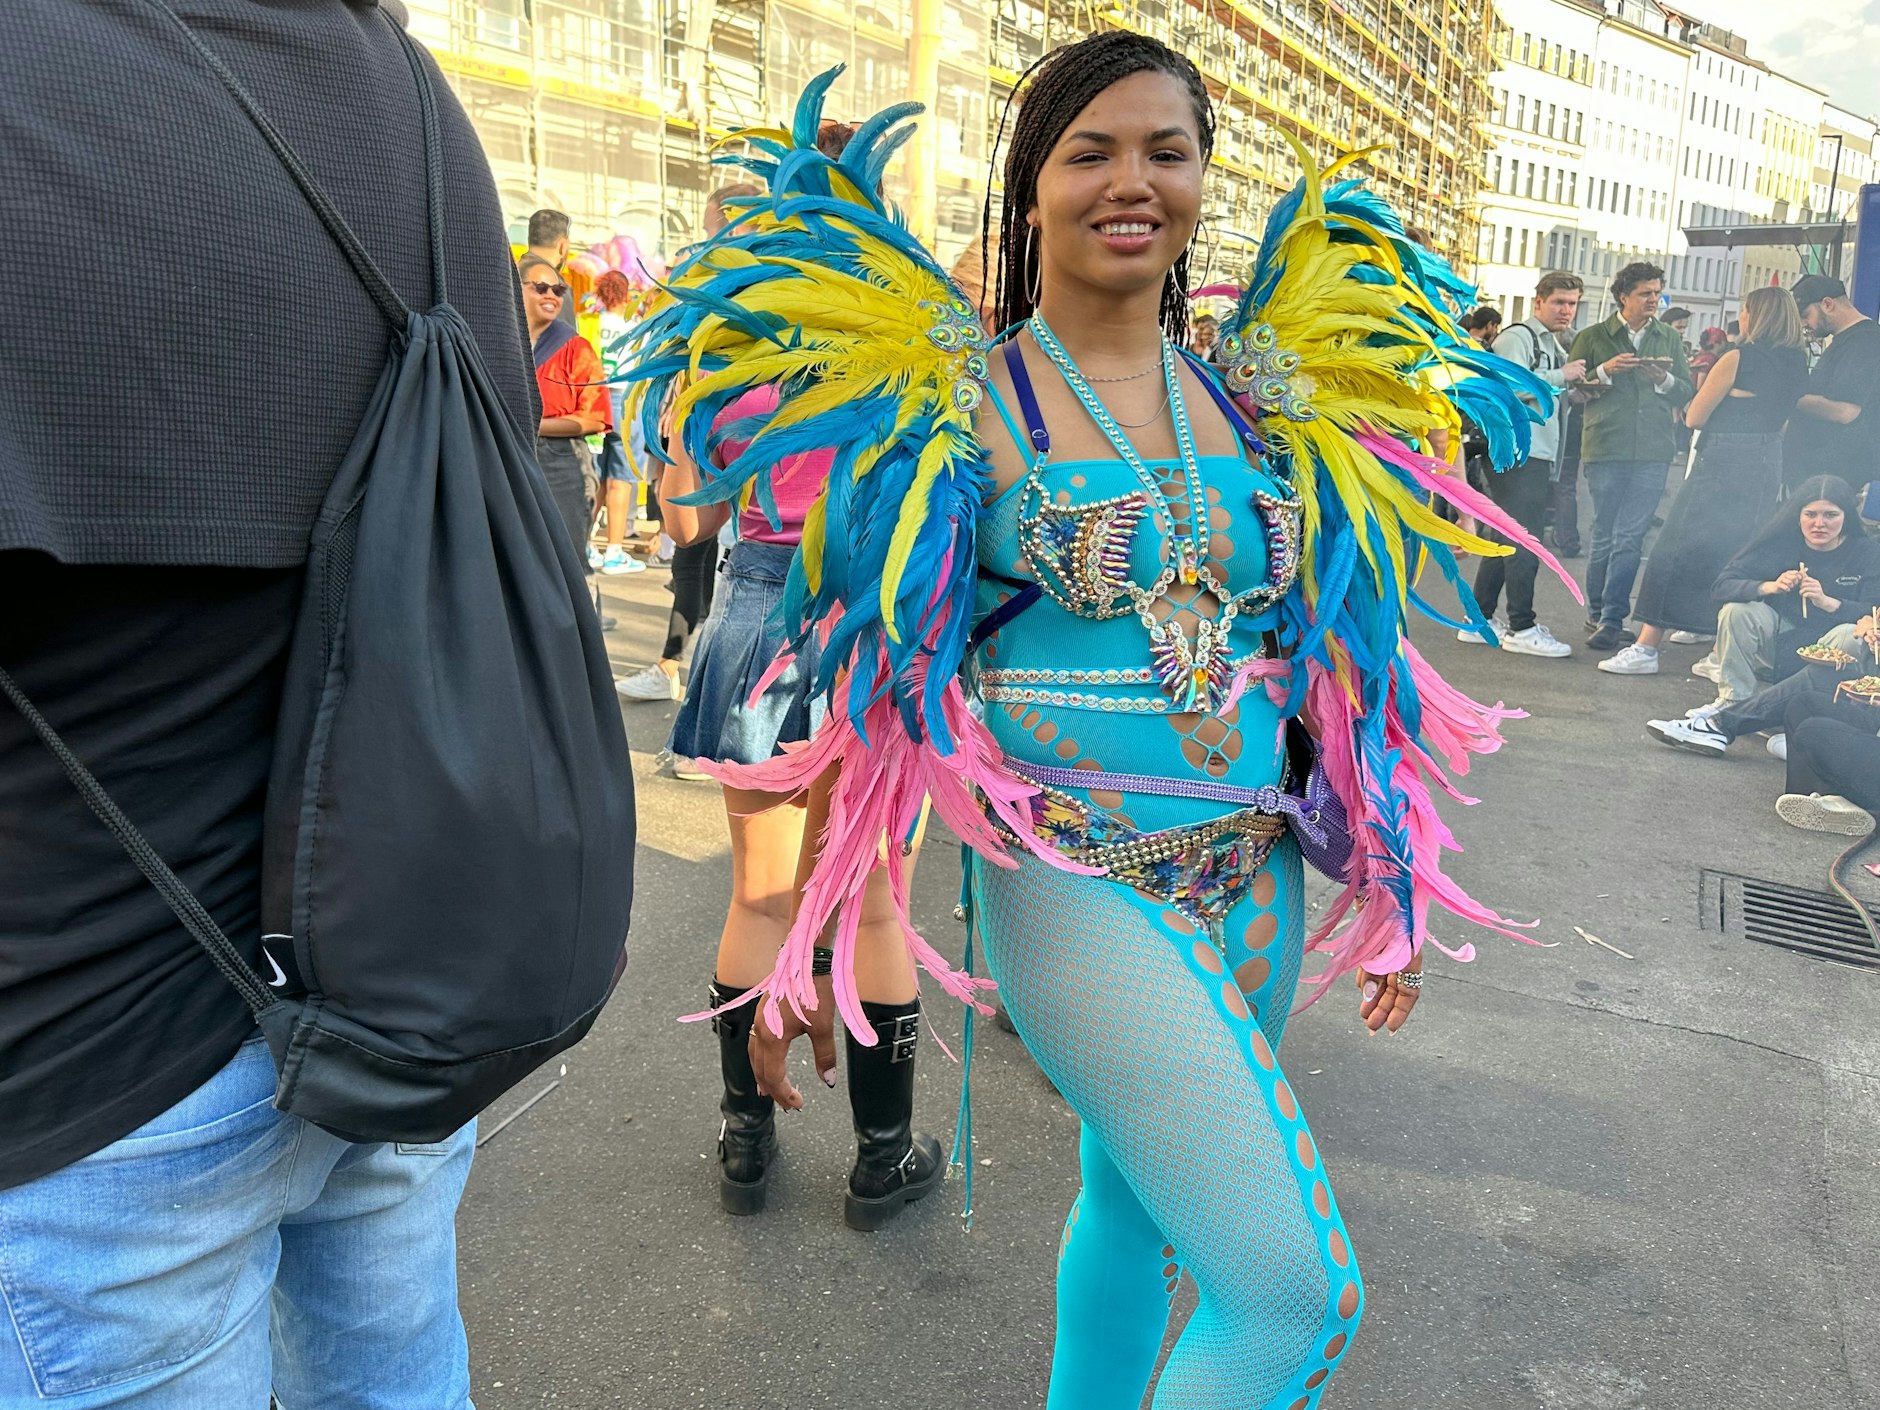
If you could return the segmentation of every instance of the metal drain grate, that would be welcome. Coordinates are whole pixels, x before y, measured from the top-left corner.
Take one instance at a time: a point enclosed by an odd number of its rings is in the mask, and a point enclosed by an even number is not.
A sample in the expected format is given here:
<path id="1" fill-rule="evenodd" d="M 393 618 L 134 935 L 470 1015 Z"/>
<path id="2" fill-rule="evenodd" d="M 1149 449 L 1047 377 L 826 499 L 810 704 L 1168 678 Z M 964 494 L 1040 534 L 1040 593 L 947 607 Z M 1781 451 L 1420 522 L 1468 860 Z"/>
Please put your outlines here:
<path id="1" fill-rule="evenodd" d="M 1862 920 L 1847 902 L 1832 894 L 1707 868 L 1700 872 L 1699 923 L 1702 930 L 1738 937 L 1822 958 L 1880 969 L 1880 951 Z"/>

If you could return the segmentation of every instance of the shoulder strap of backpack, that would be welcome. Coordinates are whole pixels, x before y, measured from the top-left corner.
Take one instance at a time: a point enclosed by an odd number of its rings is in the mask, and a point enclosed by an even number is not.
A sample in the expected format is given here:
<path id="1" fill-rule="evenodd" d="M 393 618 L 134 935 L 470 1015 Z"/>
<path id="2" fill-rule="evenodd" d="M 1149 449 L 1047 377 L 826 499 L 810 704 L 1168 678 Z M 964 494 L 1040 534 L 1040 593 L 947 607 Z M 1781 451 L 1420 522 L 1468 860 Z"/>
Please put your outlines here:
<path id="1" fill-rule="evenodd" d="M 5 670 L 0 668 L 0 689 L 57 759 L 70 781 L 190 934 L 257 1017 L 275 1002 L 275 997 L 203 907 L 126 816 Z M 314 178 L 231 71 L 164 0 L 144 1 L 169 20 L 215 73 L 269 145 L 356 272 L 366 290 L 397 334 L 401 336 L 412 313 Z M 434 94 L 414 44 L 396 23 L 385 17 L 403 47 L 417 83 L 425 132 L 428 216 L 435 302 L 446 300 L 443 248 L 441 149 Z"/>
<path id="2" fill-rule="evenodd" d="M 272 150 L 347 259 L 370 295 L 396 333 L 402 334 L 412 313 L 318 182 L 243 85 L 211 47 L 163 0 L 144 0 L 147 4 L 169 20 L 218 78 Z M 417 86 L 424 130 L 427 189 L 427 217 L 435 305 L 447 302 L 443 241 L 443 188 L 441 142 L 434 92 L 414 42 L 394 20 L 381 14 L 403 48 Z"/>
<path id="3" fill-rule="evenodd" d="M 261 978 L 254 972 L 205 909 L 144 838 L 4 669 L 0 669 L 0 688 L 58 760 L 72 783 L 184 926 L 257 1016 L 275 1001 Z"/>

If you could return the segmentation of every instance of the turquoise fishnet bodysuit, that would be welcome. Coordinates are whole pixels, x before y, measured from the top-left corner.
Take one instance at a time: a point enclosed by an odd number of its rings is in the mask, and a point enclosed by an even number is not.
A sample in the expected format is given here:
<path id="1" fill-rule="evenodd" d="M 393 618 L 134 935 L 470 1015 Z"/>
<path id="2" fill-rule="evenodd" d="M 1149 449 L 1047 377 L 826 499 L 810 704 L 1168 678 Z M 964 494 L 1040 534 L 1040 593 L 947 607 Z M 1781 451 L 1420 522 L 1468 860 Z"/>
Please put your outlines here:
<path id="1" fill-rule="evenodd" d="M 1014 869 L 973 865 L 972 912 L 1004 1003 L 1033 1056 L 1080 1117 L 1083 1188 L 1064 1225 L 1058 1277 L 1058 1326 L 1048 1410 L 1138 1410 L 1161 1348 L 1180 1272 L 1193 1276 L 1200 1298 L 1156 1385 L 1155 1410 L 1312 1410 L 1360 1318 L 1362 1294 L 1355 1260 L 1314 1143 L 1275 1056 L 1299 975 L 1303 938 L 1301 861 L 1291 838 L 1244 839 L 1228 866 L 1203 846 L 1123 880 L 1075 876 L 1028 857 Z M 1187 520 L 1180 464 L 1151 461 L 1177 522 L 1165 522 L 1127 465 L 1120 460 L 1049 462 L 987 506 L 978 535 L 981 616 L 1033 581 L 1048 591 L 982 644 L 974 663 L 989 726 L 1012 762 L 1257 787 L 1282 781 L 1281 714 L 1255 682 L 1232 711 L 1179 713 L 1151 678 L 1147 630 L 1132 610 L 1105 617 L 1119 573 L 1152 585 Z M 1289 492 L 1260 468 L 1233 457 L 1202 457 L 1215 576 L 1235 595 L 1268 584 L 1271 501 Z M 1039 828 L 1067 853 L 1096 840 L 1172 834 L 1236 813 L 1234 803 L 1058 787 L 1038 809 Z M 1262 655 L 1264 621 L 1247 615 L 1232 624 L 1235 661 Z M 1022 448 L 1029 443 L 995 393 L 992 402 Z M 1218 618 L 1218 605 L 1206 598 L 1189 615 Z"/>

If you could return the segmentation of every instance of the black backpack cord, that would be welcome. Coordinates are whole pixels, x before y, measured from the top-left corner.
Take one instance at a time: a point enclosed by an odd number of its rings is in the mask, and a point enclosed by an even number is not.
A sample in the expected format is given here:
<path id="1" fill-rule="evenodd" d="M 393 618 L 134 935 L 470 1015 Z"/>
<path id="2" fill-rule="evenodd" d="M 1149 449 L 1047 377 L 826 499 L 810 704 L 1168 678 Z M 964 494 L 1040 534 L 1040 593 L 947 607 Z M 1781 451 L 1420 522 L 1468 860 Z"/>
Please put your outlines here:
<path id="1" fill-rule="evenodd" d="M 0 688 L 52 752 L 79 793 L 233 987 L 257 1016 L 276 1001 L 271 993 L 202 906 L 132 824 L 4 669 L 0 669 Z"/>

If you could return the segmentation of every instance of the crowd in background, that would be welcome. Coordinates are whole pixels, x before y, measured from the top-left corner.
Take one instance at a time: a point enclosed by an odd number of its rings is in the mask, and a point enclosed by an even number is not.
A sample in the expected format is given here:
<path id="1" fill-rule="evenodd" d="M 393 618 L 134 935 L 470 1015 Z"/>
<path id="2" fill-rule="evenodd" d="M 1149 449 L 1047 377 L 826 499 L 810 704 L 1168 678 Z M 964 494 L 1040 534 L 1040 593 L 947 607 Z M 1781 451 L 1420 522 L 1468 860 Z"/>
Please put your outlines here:
<path id="1" fill-rule="evenodd" d="M 1732 330 L 1708 329 L 1698 350 L 1684 344 L 1688 310 L 1660 307 L 1664 271 L 1643 261 L 1620 270 L 1612 283 L 1615 313 L 1572 334 L 1583 281 L 1561 270 L 1540 275 L 1531 316 L 1504 329 L 1492 307 L 1466 314 L 1462 326 L 1496 354 L 1526 366 L 1560 393 L 1534 431 L 1529 459 L 1499 474 L 1478 470 L 1483 488 L 1534 536 L 1568 559 L 1580 555 L 1576 478 L 1588 484 L 1594 515 L 1584 577 L 1586 641 L 1610 676 L 1656 675 L 1665 645 L 1711 645 L 1690 670 L 1715 690 L 1682 719 L 1650 721 L 1650 734 L 1678 747 L 1719 754 L 1744 733 L 1766 733 L 1770 751 L 1790 763 L 1777 814 L 1797 826 L 1859 835 L 1871 829 L 1880 793 L 1880 632 L 1880 550 L 1868 528 L 1880 515 L 1880 328 L 1855 308 L 1842 281 L 1820 273 L 1747 293 Z M 1574 652 L 1534 615 L 1537 556 L 1521 548 L 1510 557 L 1484 557 L 1476 573 L 1473 596 L 1484 625 L 1464 625 L 1459 640 L 1556 660 Z M 1683 470 L 1662 520 L 1658 514 L 1672 469 Z"/>

